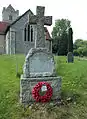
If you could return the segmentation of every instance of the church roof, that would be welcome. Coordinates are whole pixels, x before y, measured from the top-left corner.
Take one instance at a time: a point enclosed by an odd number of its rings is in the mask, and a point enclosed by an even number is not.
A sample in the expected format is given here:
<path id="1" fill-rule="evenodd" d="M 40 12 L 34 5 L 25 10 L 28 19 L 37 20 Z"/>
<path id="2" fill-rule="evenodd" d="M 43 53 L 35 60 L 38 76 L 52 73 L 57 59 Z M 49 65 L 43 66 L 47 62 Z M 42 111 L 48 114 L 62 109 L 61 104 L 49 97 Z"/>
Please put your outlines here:
<path id="1" fill-rule="evenodd" d="M 1 21 L 0 24 L 0 35 L 4 35 L 7 28 L 9 24 L 10 23 L 4 22 Z"/>
<path id="2" fill-rule="evenodd" d="M 9 7 L 8 5 L 7 10 L 11 10 L 11 11 L 15 12 L 15 9 L 13 8 L 11 4 L 9 4 Z"/>
<path id="3" fill-rule="evenodd" d="M 6 32 L 7 34 L 7 32 L 12 25 L 13 25 L 19 20 L 26 14 L 30 11 L 32 15 L 33 13 L 30 9 L 28 10 L 23 14 L 20 16 L 13 22 L 7 27 Z"/>
<path id="4" fill-rule="evenodd" d="M 7 32 L 12 25 L 13 25 L 19 20 L 27 13 L 30 11 L 32 15 L 33 13 L 30 9 L 28 10 L 24 13 L 24 14 L 20 16 L 12 23 L 7 26 L 5 30 L 5 33 L 7 33 Z M 51 37 L 47 28 L 48 27 L 44 27 L 44 29 L 46 33 L 46 40 L 51 40 Z"/>

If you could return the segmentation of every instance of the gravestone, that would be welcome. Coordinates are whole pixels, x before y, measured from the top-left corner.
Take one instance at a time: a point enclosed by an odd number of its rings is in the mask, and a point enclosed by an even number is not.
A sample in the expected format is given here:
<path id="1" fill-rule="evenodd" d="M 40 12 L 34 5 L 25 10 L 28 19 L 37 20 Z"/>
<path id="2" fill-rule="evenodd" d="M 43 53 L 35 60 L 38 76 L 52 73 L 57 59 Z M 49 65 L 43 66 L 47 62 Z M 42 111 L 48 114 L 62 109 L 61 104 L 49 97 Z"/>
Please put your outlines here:
<path id="1" fill-rule="evenodd" d="M 36 24 L 37 26 L 37 35 L 36 48 L 31 48 L 28 53 L 25 59 L 25 62 L 23 68 L 23 74 L 21 75 L 20 86 L 20 100 L 23 104 L 27 104 L 32 101 L 34 101 L 34 99 L 32 97 L 32 93 L 31 93 L 34 86 L 39 82 L 45 82 L 43 81 L 50 83 L 51 87 L 52 85 L 53 93 L 52 100 L 60 98 L 61 88 L 61 77 L 57 77 L 55 69 L 55 64 L 53 55 L 49 52 L 47 50 L 45 47 L 45 40 L 44 29 L 44 25 L 51 25 L 52 23 L 52 17 L 50 16 L 44 16 L 44 13 L 45 7 L 37 6 L 37 15 L 29 16 L 29 23 L 32 24 Z M 46 86 L 45 86 L 40 89 L 43 91 L 47 91 Z"/>
<path id="2" fill-rule="evenodd" d="M 73 53 L 72 52 L 68 52 L 67 57 L 67 62 L 69 63 L 73 63 L 74 59 Z"/>
<path id="3" fill-rule="evenodd" d="M 69 63 L 73 63 L 74 62 L 73 49 L 73 32 L 72 28 L 69 28 L 68 33 L 68 48 L 67 61 Z"/>

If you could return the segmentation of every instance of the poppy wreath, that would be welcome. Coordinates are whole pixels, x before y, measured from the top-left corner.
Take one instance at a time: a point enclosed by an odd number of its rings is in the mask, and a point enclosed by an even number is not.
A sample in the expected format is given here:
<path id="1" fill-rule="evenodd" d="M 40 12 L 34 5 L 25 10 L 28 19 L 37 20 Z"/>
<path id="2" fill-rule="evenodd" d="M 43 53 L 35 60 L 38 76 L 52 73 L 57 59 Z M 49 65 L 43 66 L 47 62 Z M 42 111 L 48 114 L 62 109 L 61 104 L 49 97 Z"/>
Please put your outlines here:
<path id="1" fill-rule="evenodd" d="M 46 82 L 39 82 L 33 87 L 32 92 L 32 96 L 36 101 L 37 102 L 47 102 L 51 99 L 53 92 L 52 88 L 50 84 Z M 47 89 L 46 93 L 43 95 L 44 96 L 40 95 L 39 91 L 40 93 L 41 88 L 44 84 L 47 88 Z"/>

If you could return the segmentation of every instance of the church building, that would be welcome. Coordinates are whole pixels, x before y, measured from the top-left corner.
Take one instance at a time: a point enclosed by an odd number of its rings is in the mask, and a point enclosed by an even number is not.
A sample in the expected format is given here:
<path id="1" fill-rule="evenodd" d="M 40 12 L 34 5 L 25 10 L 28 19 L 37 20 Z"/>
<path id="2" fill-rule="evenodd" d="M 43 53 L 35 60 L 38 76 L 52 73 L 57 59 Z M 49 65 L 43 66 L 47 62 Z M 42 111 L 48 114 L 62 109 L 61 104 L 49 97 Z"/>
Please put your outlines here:
<path id="1" fill-rule="evenodd" d="M 29 50 L 29 49 L 34 48 L 35 48 L 35 43 L 37 32 L 37 25 L 33 24 L 30 25 L 29 22 L 29 15 L 34 15 L 32 11 L 30 9 L 25 12 L 25 13 L 20 16 L 19 15 L 19 10 L 15 10 L 10 4 L 6 9 L 4 6 L 2 13 L 2 21 L 0 23 L 0 54 L 27 54 Z M 44 27 L 45 42 L 45 46 L 51 53 L 52 51 L 52 43 L 50 35 L 46 27 Z"/>

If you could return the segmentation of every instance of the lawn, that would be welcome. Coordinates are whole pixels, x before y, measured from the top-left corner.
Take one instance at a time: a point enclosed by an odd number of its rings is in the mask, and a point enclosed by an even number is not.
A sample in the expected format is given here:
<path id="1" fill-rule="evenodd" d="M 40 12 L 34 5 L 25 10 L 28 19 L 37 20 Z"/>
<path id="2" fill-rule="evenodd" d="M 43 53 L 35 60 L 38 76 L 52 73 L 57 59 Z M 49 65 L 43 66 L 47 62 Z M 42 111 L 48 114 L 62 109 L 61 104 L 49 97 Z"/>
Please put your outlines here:
<path id="1" fill-rule="evenodd" d="M 22 55 L 11 56 L 1 55 L 0 58 L 0 119 L 87 119 L 87 62 L 86 60 L 82 60 L 75 58 L 75 62 L 73 63 L 66 63 L 66 57 L 61 57 L 55 56 L 56 70 L 58 75 L 62 76 L 62 91 L 61 93 L 63 104 L 59 106 L 55 105 L 51 102 L 52 103 L 42 104 L 35 104 L 25 108 L 21 105 L 19 101 L 20 85 L 20 79 L 16 77 L 16 75 L 17 69 L 20 74 L 22 72 L 22 68 L 24 61 L 24 56 Z M 68 99 L 71 99 L 69 102 Z"/>

